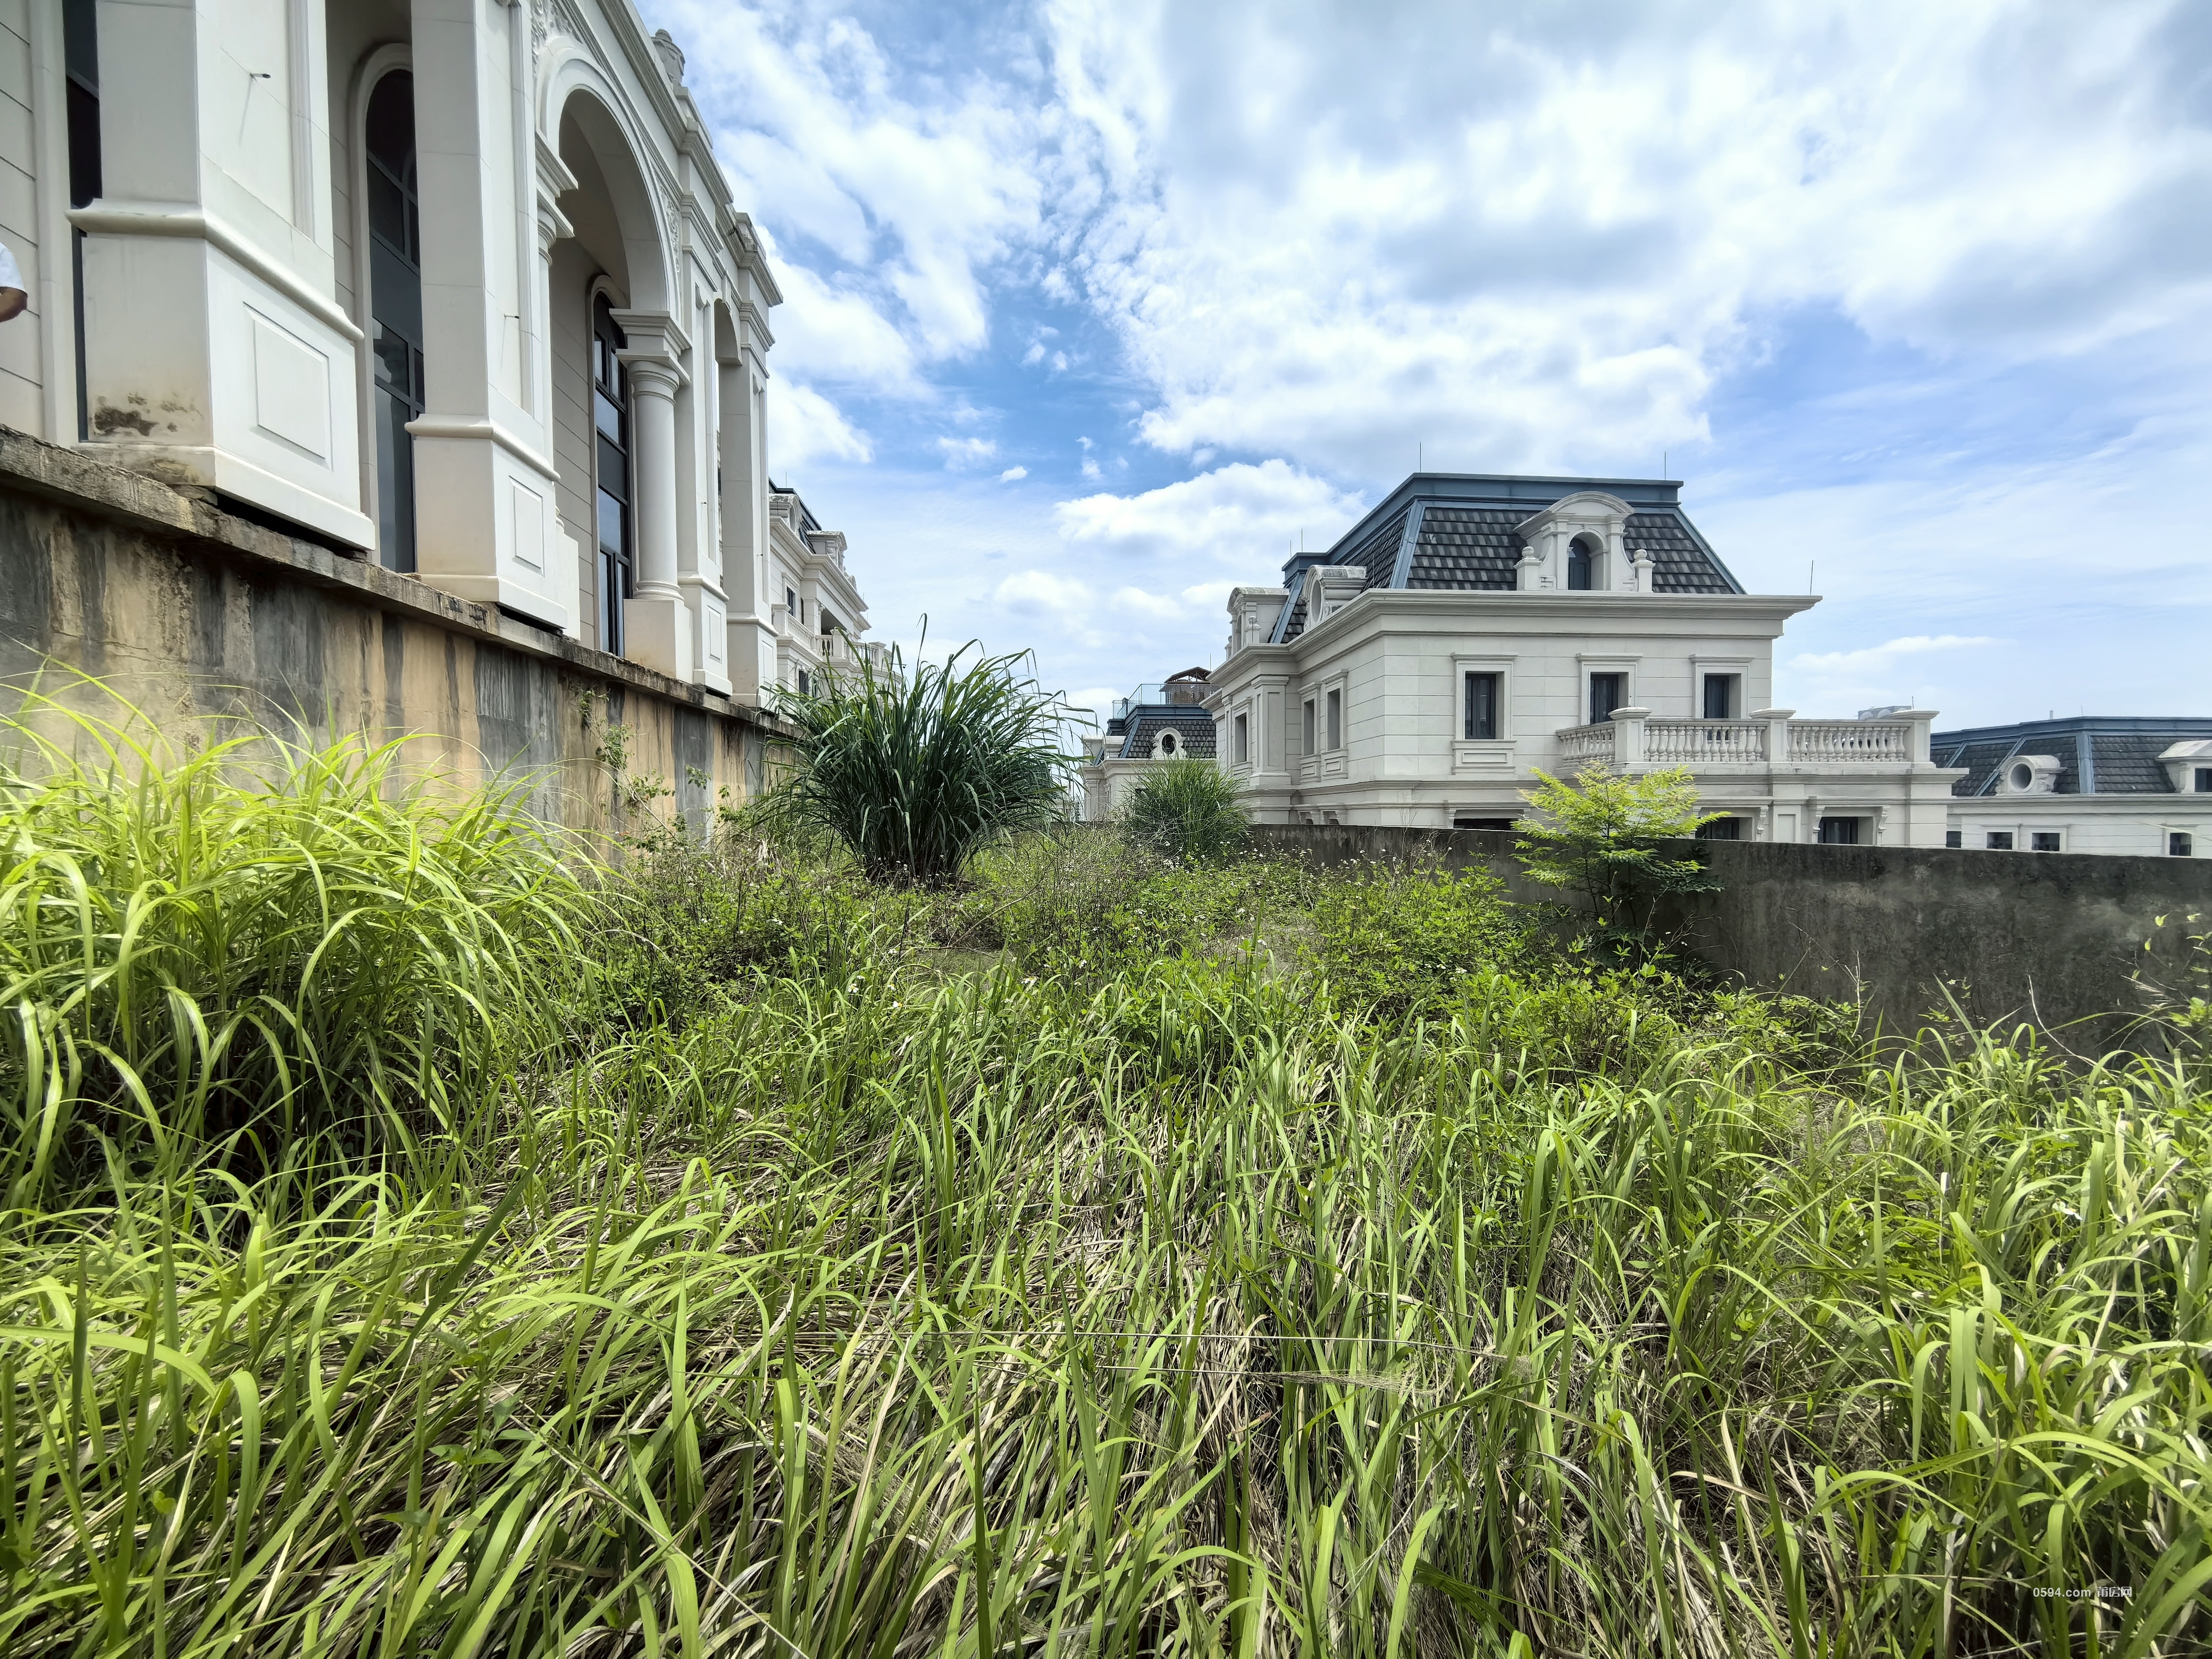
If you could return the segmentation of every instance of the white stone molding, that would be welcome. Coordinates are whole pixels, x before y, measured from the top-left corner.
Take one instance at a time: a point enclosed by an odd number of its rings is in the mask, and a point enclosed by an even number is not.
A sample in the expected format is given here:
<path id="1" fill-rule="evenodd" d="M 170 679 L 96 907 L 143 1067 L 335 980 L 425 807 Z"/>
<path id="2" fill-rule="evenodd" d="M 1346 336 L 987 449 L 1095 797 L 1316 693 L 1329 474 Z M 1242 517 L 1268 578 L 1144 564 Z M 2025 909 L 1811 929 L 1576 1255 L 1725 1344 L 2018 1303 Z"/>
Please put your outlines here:
<path id="1" fill-rule="evenodd" d="M 67 216 L 72 226 L 90 234 L 203 240 L 352 343 L 362 338 L 362 331 L 335 301 L 303 280 L 296 271 L 274 260 L 225 220 L 192 204 L 101 198 L 93 204 L 70 210 Z"/>

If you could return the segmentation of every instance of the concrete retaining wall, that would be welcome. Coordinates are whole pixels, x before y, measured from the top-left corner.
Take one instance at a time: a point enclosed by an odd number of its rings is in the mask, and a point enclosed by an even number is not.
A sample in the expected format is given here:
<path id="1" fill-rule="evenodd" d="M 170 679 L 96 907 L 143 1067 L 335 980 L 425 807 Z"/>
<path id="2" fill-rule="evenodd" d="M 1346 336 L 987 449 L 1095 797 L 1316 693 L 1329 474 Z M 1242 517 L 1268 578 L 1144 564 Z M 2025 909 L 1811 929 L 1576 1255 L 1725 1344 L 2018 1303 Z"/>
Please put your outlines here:
<path id="1" fill-rule="evenodd" d="M 95 677 L 177 741 L 264 726 L 323 741 L 346 732 L 407 739 L 408 760 L 442 769 L 465 787 L 499 776 L 528 776 L 532 807 L 539 816 L 596 834 L 634 830 L 677 811 L 703 825 L 723 793 L 738 801 L 761 787 L 775 725 L 757 711 L 331 549 L 246 520 L 145 477 L 0 428 L 0 708 L 15 710 L 31 685 L 83 709 L 113 716 L 112 701 L 76 683 L 74 672 Z"/>
<path id="2" fill-rule="evenodd" d="M 1754 986 L 1862 1001 L 1890 1030 L 1913 1030 L 1954 997 L 1977 1022 L 2031 1021 L 2081 1049 L 2123 1041 L 2130 1016 L 2147 1007 L 2143 979 L 2173 986 L 2186 981 L 2185 934 L 2212 927 L 2212 859 L 2154 858 L 1738 842 L 1682 842 L 1681 849 L 1705 854 L 1722 884 L 1717 891 L 1680 896 L 1660 918 L 1698 957 Z M 1522 876 L 1509 833 L 1340 825 L 1258 827 L 1254 834 L 1263 848 L 1326 863 L 1415 860 L 1488 868 L 1505 879 L 1518 900 L 1559 898 Z"/>

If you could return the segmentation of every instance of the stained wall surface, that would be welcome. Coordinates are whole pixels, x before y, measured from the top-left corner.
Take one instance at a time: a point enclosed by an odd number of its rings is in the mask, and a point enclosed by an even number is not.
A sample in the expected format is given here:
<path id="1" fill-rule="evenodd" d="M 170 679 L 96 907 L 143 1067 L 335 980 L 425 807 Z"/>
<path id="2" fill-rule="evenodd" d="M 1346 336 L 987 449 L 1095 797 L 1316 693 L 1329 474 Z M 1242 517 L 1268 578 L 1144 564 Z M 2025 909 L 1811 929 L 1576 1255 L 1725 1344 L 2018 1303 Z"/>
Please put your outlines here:
<path id="1" fill-rule="evenodd" d="M 2191 982 L 2186 936 L 2212 928 L 2212 860 L 1765 843 L 1684 842 L 1681 850 L 1706 858 L 1721 884 L 1713 891 L 1680 896 L 1656 919 L 1708 963 L 1756 988 L 1858 1001 L 1890 1031 L 1912 1032 L 1954 1005 L 1978 1023 L 2029 1022 L 2085 1052 L 2128 1042 L 2158 987 L 2177 991 Z M 1419 860 L 1492 870 L 1522 902 L 1563 896 L 1527 881 L 1515 856 L 1510 832 L 1319 825 L 1255 827 L 1261 846 L 1328 865 Z"/>
<path id="2" fill-rule="evenodd" d="M 409 761 L 449 775 L 458 787 L 502 778 L 522 783 L 538 815 L 592 834 L 623 834 L 678 812 L 702 829 L 721 801 L 740 802 L 761 786 L 774 730 L 757 712 L 329 549 L 216 511 L 145 477 L 0 428 L 0 708 L 20 708 L 27 689 L 58 693 L 69 705 L 112 714 L 120 697 L 174 740 L 228 736 L 260 726 L 320 741 L 350 732 L 404 739 Z M 105 694 L 76 684 L 77 674 L 97 678 Z"/>

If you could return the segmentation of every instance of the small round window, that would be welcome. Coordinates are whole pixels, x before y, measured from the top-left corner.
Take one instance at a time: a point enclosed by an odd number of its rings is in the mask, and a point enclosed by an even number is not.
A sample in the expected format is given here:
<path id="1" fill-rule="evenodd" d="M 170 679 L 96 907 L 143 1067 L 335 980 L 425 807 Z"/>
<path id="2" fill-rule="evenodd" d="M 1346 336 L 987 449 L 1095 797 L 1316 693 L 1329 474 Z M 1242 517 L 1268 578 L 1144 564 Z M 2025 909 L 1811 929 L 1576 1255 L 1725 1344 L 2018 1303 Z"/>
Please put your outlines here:
<path id="1" fill-rule="evenodd" d="M 1162 735 L 1160 742 L 1161 752 L 1164 755 L 1172 756 L 1176 750 L 1176 739 L 1171 732 Z"/>
<path id="2" fill-rule="evenodd" d="M 2027 763 L 2022 762 L 2015 764 L 2011 769 L 2011 785 L 2016 790 L 2024 792 L 2030 789 L 2033 781 L 2033 769 Z"/>

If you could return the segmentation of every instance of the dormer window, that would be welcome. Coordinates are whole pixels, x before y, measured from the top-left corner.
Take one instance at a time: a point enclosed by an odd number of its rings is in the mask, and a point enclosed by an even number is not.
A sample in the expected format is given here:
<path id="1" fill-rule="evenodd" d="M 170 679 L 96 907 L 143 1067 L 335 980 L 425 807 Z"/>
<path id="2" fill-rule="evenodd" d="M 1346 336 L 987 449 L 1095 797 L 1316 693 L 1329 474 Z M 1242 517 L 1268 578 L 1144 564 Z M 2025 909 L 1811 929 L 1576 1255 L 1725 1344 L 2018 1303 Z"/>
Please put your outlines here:
<path id="1" fill-rule="evenodd" d="M 1177 739 L 1173 732 L 1164 732 L 1159 737 L 1158 753 L 1162 758 L 1173 758 L 1177 752 Z"/>
<path id="2" fill-rule="evenodd" d="M 1570 548 L 1567 561 L 1567 587 L 1571 591 L 1590 591 L 1593 586 L 1594 558 L 1588 541 L 1578 539 Z"/>

